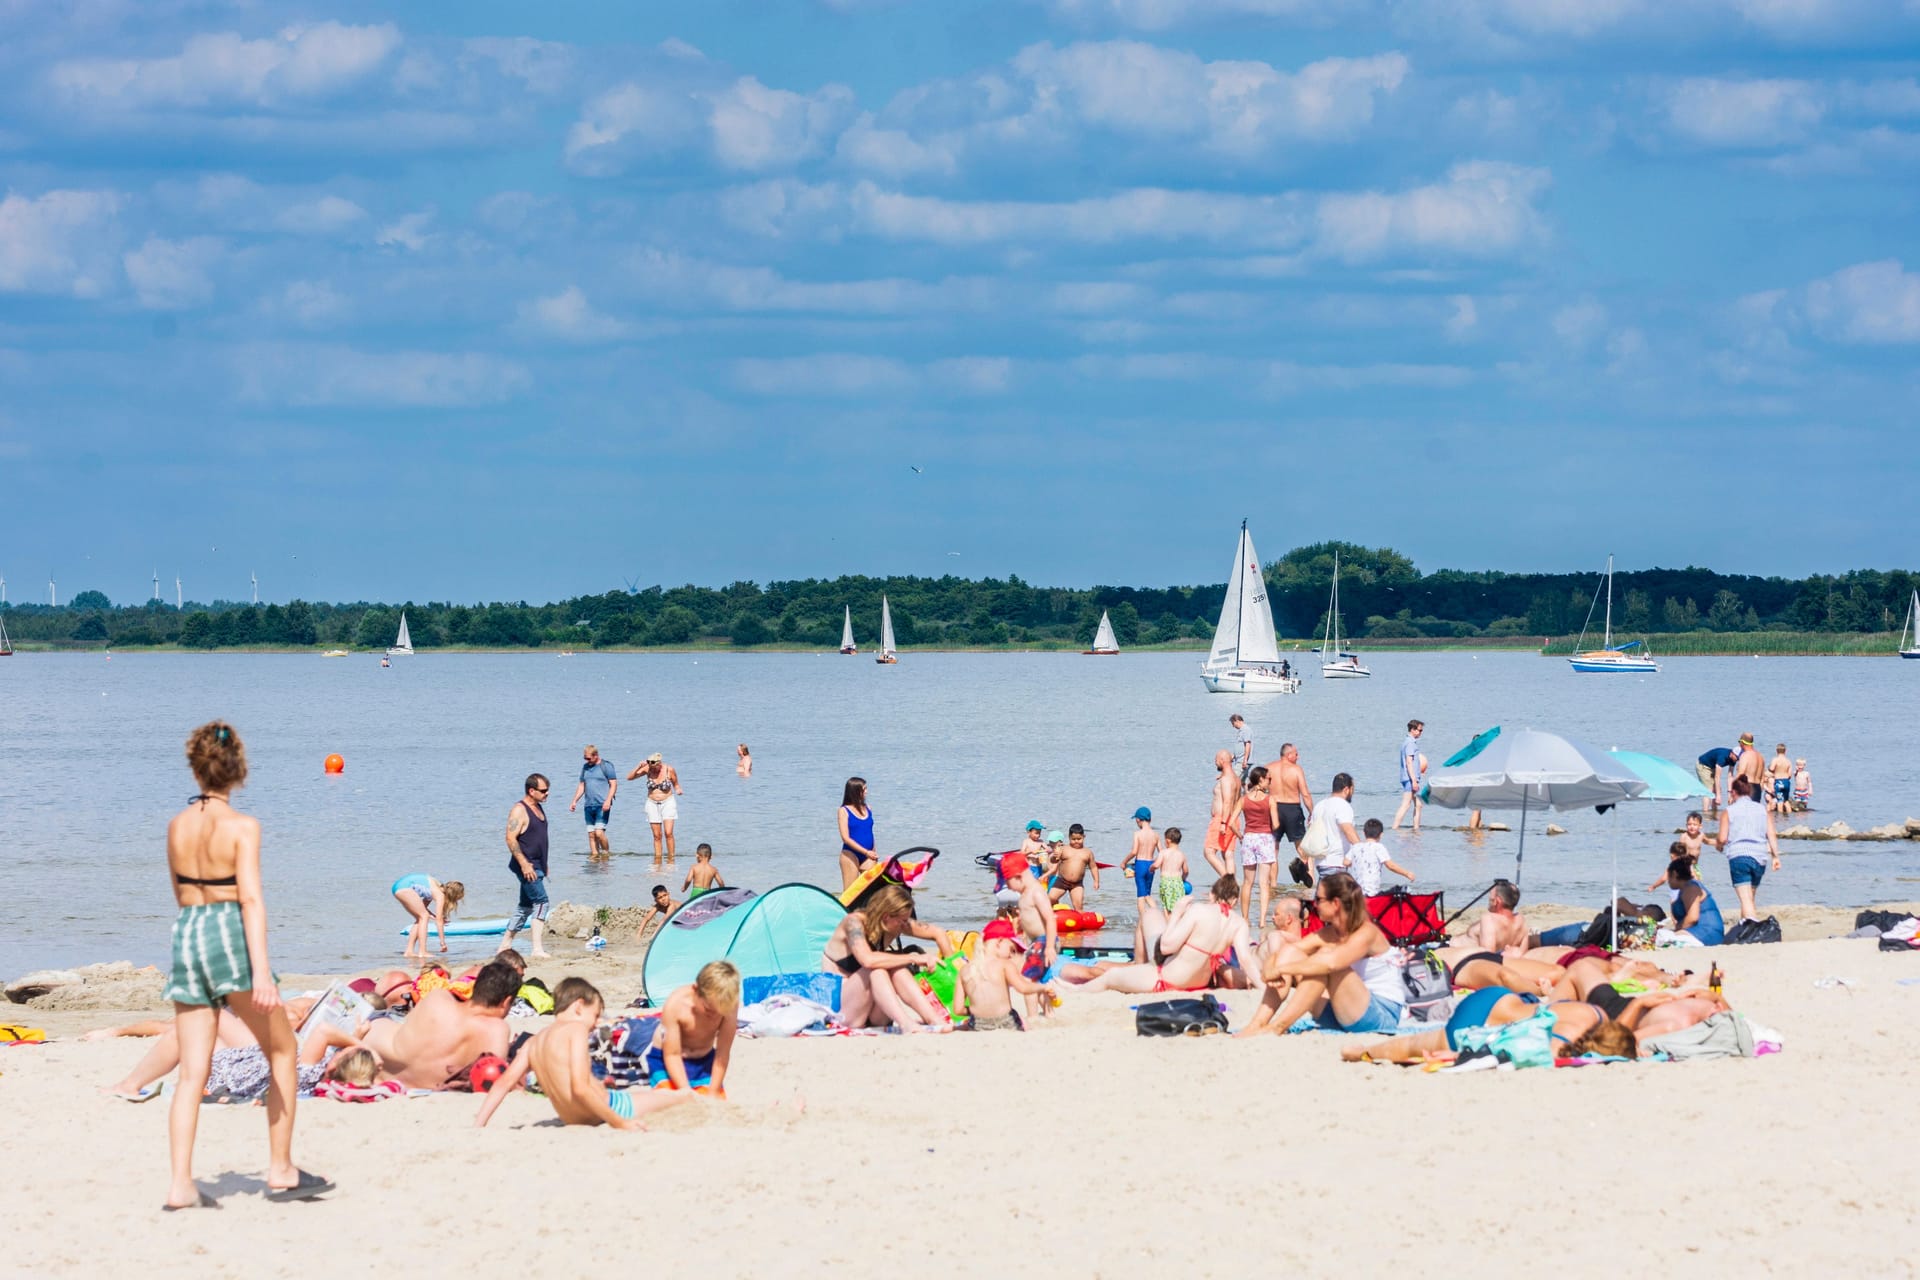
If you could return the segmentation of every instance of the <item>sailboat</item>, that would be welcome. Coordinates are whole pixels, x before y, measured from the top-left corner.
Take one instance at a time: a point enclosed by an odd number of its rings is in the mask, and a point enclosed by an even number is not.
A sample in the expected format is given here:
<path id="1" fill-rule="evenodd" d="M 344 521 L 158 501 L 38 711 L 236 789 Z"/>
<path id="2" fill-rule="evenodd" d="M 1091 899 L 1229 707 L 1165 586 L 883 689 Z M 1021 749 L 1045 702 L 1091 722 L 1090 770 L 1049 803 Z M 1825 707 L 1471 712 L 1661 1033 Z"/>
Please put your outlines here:
<path id="1" fill-rule="evenodd" d="M 1104 656 L 1116 656 L 1120 653 L 1115 633 L 1112 627 L 1108 613 L 1103 610 L 1092 646 L 1085 654 Z"/>
<path id="2" fill-rule="evenodd" d="M 0 620 L 0 657 L 12 656 L 14 652 L 13 647 L 5 629 L 4 620 Z"/>
<path id="3" fill-rule="evenodd" d="M 1578 673 L 1657 673 L 1660 667 L 1639 640 L 1616 646 L 1611 641 L 1611 607 L 1613 576 L 1613 558 L 1610 554 L 1605 579 L 1606 605 L 1602 648 L 1598 650 L 1577 650 L 1569 659 L 1572 670 Z M 1584 624 L 1579 643 L 1584 644 L 1587 629 Z M 1636 648 L 1643 650 L 1636 654 L 1627 651 Z M 1590 625 L 1592 605 L 1587 619 Z"/>
<path id="4" fill-rule="evenodd" d="M 1916 589 L 1912 596 L 1908 618 L 1902 632 L 1899 654 L 1902 659 L 1920 659 L 1920 589 Z M 4 630 L 0 627 L 0 645 L 4 645 Z M 1911 637 L 1911 647 L 1906 643 Z"/>
<path id="5" fill-rule="evenodd" d="M 394 645 L 387 650 L 388 656 L 411 656 L 415 653 L 411 643 L 408 625 L 405 613 L 403 612 Z"/>
<path id="6" fill-rule="evenodd" d="M 1200 674 L 1209 693 L 1297 693 L 1301 683 L 1281 661 L 1263 573 L 1246 523 L 1243 519 L 1234 564 L 1208 659 Z"/>
<path id="7" fill-rule="evenodd" d="M 1339 627 L 1339 562 L 1336 550 L 1326 630 L 1321 651 L 1323 679 L 1349 679 L 1370 677 L 1370 670 L 1360 663 L 1358 655 L 1341 649 Z"/>
<path id="8" fill-rule="evenodd" d="M 844 655 L 852 655 L 857 653 L 851 621 L 850 606 L 845 609 L 842 635 L 839 652 Z"/>
<path id="9" fill-rule="evenodd" d="M 884 665 L 896 664 L 898 660 L 895 651 L 895 639 L 888 599 L 883 595 L 880 650 L 875 659 L 876 663 Z"/>

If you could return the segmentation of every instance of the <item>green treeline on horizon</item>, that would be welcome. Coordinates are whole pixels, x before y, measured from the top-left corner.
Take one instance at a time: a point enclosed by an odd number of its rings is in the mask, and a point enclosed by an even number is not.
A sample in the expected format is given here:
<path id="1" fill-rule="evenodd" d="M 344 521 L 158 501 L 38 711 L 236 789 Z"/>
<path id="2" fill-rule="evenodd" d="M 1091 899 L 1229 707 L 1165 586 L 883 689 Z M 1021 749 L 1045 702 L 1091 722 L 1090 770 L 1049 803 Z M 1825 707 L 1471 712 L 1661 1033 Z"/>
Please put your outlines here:
<path id="1" fill-rule="evenodd" d="M 715 643 L 837 648 L 844 607 L 851 607 L 859 646 L 870 650 L 877 642 L 881 595 L 889 597 L 898 643 L 930 647 L 1085 646 L 1106 609 L 1122 645 L 1195 643 L 1210 639 L 1226 584 L 1160 588 L 1101 586 L 1085 589 L 1036 587 L 1020 579 L 856 577 L 616 591 L 550 603 L 423 604 L 189 602 L 184 610 L 160 601 L 117 607 L 100 591 L 82 591 L 61 607 L 16 603 L 3 606 L 8 630 L 16 644 L 77 647 L 174 645 L 190 649 L 257 646 L 383 649 L 393 642 L 404 609 L 415 648 L 642 647 Z M 1329 542 L 1295 549 L 1265 568 L 1275 621 L 1283 637 L 1317 639 L 1324 625 L 1334 553 L 1341 559 L 1341 629 L 1348 638 L 1384 640 L 1499 638 L 1542 642 L 1578 634 L 1587 624 L 1600 633 L 1599 574 L 1522 574 L 1442 570 L 1422 576 L 1400 552 Z M 1890 632 L 1901 626 L 1920 573 L 1866 570 L 1796 579 L 1723 574 L 1693 567 L 1619 572 L 1613 585 L 1615 638 L 1651 633 Z"/>

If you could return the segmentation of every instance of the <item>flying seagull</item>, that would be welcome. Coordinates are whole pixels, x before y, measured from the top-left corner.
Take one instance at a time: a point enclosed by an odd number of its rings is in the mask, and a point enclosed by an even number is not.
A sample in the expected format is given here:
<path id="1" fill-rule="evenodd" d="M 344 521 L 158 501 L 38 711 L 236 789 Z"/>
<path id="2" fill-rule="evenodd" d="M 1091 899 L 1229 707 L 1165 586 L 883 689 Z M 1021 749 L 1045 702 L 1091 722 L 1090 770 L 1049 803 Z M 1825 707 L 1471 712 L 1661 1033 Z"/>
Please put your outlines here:
<path id="1" fill-rule="evenodd" d="M 922 468 L 916 465 L 910 465 L 910 469 L 916 474 L 923 474 Z"/>

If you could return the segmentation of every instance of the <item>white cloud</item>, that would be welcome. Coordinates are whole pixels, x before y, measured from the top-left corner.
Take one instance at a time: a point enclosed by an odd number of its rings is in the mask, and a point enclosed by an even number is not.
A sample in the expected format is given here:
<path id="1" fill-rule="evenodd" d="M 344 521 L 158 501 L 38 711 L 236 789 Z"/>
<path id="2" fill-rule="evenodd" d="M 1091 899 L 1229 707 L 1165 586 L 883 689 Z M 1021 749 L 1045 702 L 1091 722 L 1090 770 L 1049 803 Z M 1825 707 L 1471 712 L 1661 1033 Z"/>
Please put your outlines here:
<path id="1" fill-rule="evenodd" d="M 793 167 L 822 153 L 854 114 L 853 92 L 843 86 L 829 85 L 811 96 L 767 87 L 756 78 L 747 75 L 713 98 L 709 120 L 715 153 L 723 167 L 750 172 Z"/>
<path id="2" fill-rule="evenodd" d="M 1116 23 L 1139 30 L 1163 30 L 1191 23 L 1234 18 L 1305 19 L 1320 22 L 1335 16 L 1331 11 L 1361 8 L 1354 0 L 1047 0 L 1048 7 L 1063 18 Z"/>
<path id="3" fill-rule="evenodd" d="M 294 407 L 441 408 L 477 407 L 507 402 L 528 391 L 533 381 L 525 367 L 514 361 L 487 354 L 408 351 L 368 351 L 329 345 L 257 344 L 238 348 L 234 354 L 238 396 L 246 402 Z"/>
<path id="4" fill-rule="evenodd" d="M 1449 300 L 1453 309 L 1443 325 L 1447 337 L 1455 341 L 1463 341 L 1471 337 L 1478 327 L 1478 311 L 1474 298 L 1467 295 L 1456 295 Z"/>
<path id="5" fill-rule="evenodd" d="M 1907 272 L 1900 261 L 1891 259 L 1853 265 L 1808 285 L 1805 296 L 1806 314 L 1817 331 L 1841 342 L 1876 344 L 1920 342 L 1920 273 Z"/>
<path id="6" fill-rule="evenodd" d="M 275 218 L 276 225 L 295 234 L 321 236 L 334 234 L 356 224 L 367 217 L 366 211 L 354 202 L 335 195 L 323 195 L 312 199 L 297 202 L 286 207 Z"/>
<path id="7" fill-rule="evenodd" d="M 911 389 L 916 379 L 912 370 L 900 360 L 860 354 L 827 353 L 808 357 L 739 359 L 733 362 L 734 381 L 742 389 L 756 395 L 836 398 L 858 397 L 885 392 L 903 392 Z"/>
<path id="8" fill-rule="evenodd" d="M 121 199 L 116 193 L 103 191 L 53 190 L 32 198 L 10 192 L 0 200 L 0 292 L 65 294 L 78 298 L 99 297 L 117 282 L 117 266 L 112 252 L 106 248 Z"/>
<path id="9" fill-rule="evenodd" d="M 1279 246 L 1297 243 L 1303 231 L 1297 200 L 1286 196 L 1263 196 L 1144 188 L 1065 202 L 961 201 L 893 192 L 862 181 L 847 193 L 853 222 L 858 228 L 885 238 L 957 245 L 994 243 L 1011 240 L 1068 240 L 1078 243 L 1104 243 L 1140 239 L 1224 241 L 1249 246 Z"/>
<path id="10" fill-rule="evenodd" d="M 995 395 L 1007 392 L 1011 387 L 1013 364 L 1008 357 L 961 357 L 934 361 L 928 368 L 929 375 L 935 384 L 949 390 L 972 395 Z"/>
<path id="11" fill-rule="evenodd" d="M 427 229 L 435 218 L 435 210 L 427 209 L 406 214 L 378 231 L 375 238 L 377 245 L 403 248 L 413 252 L 420 252 L 432 238 Z"/>
<path id="12" fill-rule="evenodd" d="M 1671 90 L 1666 105 L 1669 123 L 1680 136 L 1703 145 L 1725 147 L 1767 147 L 1796 142 L 1818 126 L 1826 111 L 1820 90 L 1806 81 L 1780 79 L 1722 79 L 1702 77 L 1683 80 Z"/>
<path id="13" fill-rule="evenodd" d="M 929 283 L 900 277 L 812 281 L 791 279 L 769 268 L 719 263 L 668 251 L 649 249 L 634 254 L 629 262 L 634 283 L 649 296 L 665 305 L 696 308 L 714 306 L 735 311 L 870 315 L 933 311 L 985 311 L 996 305 L 1000 292 L 994 281 L 957 276 Z"/>
<path id="14" fill-rule="evenodd" d="M 1544 237 L 1544 221 L 1534 204 L 1551 183 L 1547 170 L 1496 162 L 1476 161 L 1453 165 L 1442 181 L 1395 193 L 1373 192 L 1329 195 L 1321 199 L 1316 216 L 1321 251 L 1352 262 L 1408 253 L 1438 252 L 1469 257 L 1501 256 Z"/>
<path id="15" fill-rule="evenodd" d="M 1125 135 L 1161 139 L 1192 138 L 1221 151 L 1239 154 L 1258 152 L 1288 139 L 1324 140 L 1346 137 L 1372 120 L 1377 96 L 1396 91 L 1408 72 L 1407 58 L 1396 52 L 1361 59 L 1329 58 L 1288 73 L 1262 61 L 1203 61 L 1194 55 L 1134 41 L 1080 42 L 1060 49 L 1045 43 L 1022 50 L 1011 66 L 1030 82 L 1035 114 L 1063 116 L 1070 123 L 1105 128 Z"/>
<path id="16" fill-rule="evenodd" d="M 1584 348 L 1593 342 L 1604 330 L 1608 320 L 1607 310 L 1595 300 L 1586 299 L 1556 310 L 1550 321 L 1553 331 L 1566 344 L 1575 348 Z"/>
<path id="17" fill-rule="evenodd" d="M 330 282 L 322 280 L 297 280 L 291 282 L 277 295 L 263 301 L 262 309 L 271 315 L 283 317 L 302 328 L 319 329 L 334 325 L 345 319 L 351 310 L 348 300 L 335 289 Z"/>
<path id="18" fill-rule="evenodd" d="M 284 28 L 274 38 L 249 40 L 236 33 L 215 33 L 192 36 L 178 55 L 145 59 L 85 59 L 60 62 L 49 73 L 54 88 L 74 100 L 128 110 L 153 107 L 200 108 L 234 105 L 270 106 L 325 97 L 356 84 L 378 68 L 401 43 L 400 33 L 393 25 L 351 26 L 330 22 Z"/>
<path id="19" fill-rule="evenodd" d="M 629 332 L 628 326 L 615 318 L 595 309 L 578 286 L 570 286 L 555 295 L 536 299 L 521 305 L 519 316 L 522 327 L 543 335 L 578 343 L 597 343 L 617 340 Z"/>
<path id="20" fill-rule="evenodd" d="M 948 134 L 922 140 L 903 130 L 878 127 L 872 113 L 862 113 L 840 137 L 836 146 L 836 157 L 854 168 L 892 178 L 898 178 L 926 174 L 951 175 L 957 170 L 960 145 L 956 135 Z"/>
<path id="21" fill-rule="evenodd" d="M 576 70 L 573 52 L 568 45 L 527 37 L 484 37 L 465 40 L 463 47 L 463 61 L 489 63 L 502 73 L 521 82 L 531 91 L 545 95 L 559 95 L 572 87 Z"/>
<path id="22" fill-rule="evenodd" d="M 179 310 L 207 303 L 214 293 L 209 271 L 223 253 L 221 242 L 208 236 L 175 242 L 151 236 L 138 248 L 123 255 L 123 268 L 140 306 L 156 310 Z"/>

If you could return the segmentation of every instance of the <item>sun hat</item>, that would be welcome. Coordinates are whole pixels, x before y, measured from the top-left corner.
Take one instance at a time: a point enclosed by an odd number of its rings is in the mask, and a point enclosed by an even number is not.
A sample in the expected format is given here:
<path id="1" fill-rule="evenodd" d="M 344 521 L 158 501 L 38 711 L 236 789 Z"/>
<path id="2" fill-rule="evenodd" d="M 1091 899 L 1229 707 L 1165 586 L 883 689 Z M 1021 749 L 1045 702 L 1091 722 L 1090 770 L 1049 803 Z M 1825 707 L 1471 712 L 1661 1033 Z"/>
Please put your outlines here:
<path id="1" fill-rule="evenodd" d="M 1030 831 L 1038 831 L 1044 829 L 1044 823 L 1037 819 L 1030 819 L 1025 825 L 1025 830 Z"/>
<path id="2" fill-rule="evenodd" d="M 1151 820 L 1152 815 L 1150 809 L 1145 806 L 1141 806 L 1134 811 L 1133 818 L 1137 820 Z"/>
<path id="3" fill-rule="evenodd" d="M 1046 832 L 1045 837 L 1046 842 L 1051 844 L 1065 843 L 1065 833 L 1058 829 L 1053 829 Z"/>

